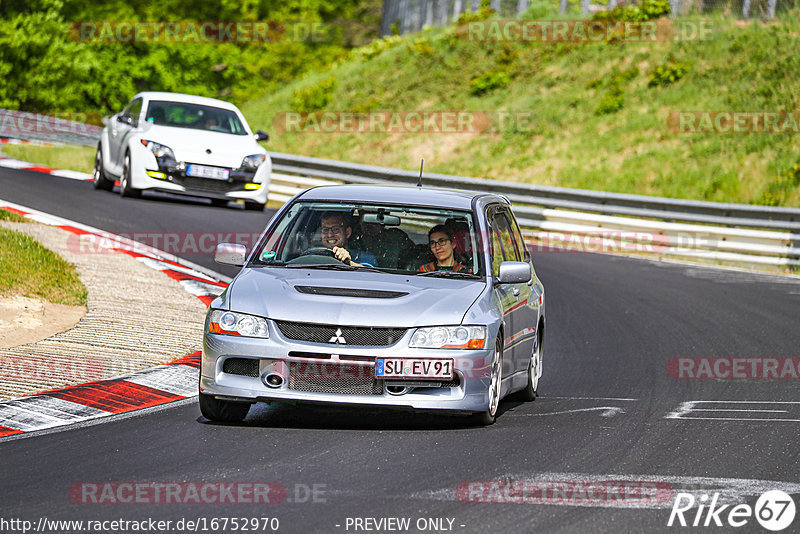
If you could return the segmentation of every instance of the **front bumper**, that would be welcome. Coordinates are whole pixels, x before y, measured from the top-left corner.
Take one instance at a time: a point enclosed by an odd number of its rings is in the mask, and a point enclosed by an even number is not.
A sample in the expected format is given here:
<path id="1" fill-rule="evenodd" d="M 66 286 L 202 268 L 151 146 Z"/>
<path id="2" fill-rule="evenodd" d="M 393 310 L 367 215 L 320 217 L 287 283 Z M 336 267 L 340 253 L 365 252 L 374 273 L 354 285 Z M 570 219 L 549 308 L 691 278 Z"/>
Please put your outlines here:
<path id="1" fill-rule="evenodd" d="M 131 185 L 137 189 L 159 191 L 198 197 L 232 200 L 241 199 L 266 204 L 271 174 L 271 161 L 268 159 L 255 170 L 245 169 L 231 169 L 228 180 L 223 180 L 186 176 L 185 166 L 180 166 L 173 160 L 165 158 L 155 158 L 151 152 L 143 148 L 131 152 Z M 148 172 L 160 173 L 161 177 L 152 177 Z"/>
<path id="2" fill-rule="evenodd" d="M 300 342 L 284 338 L 271 322 L 269 340 L 205 333 L 200 380 L 200 391 L 205 394 L 219 396 L 228 400 L 254 401 L 274 401 L 292 403 L 313 403 L 404 408 L 419 410 L 443 410 L 462 413 L 485 411 L 488 405 L 489 370 L 495 348 L 480 350 L 412 349 L 407 347 L 411 334 L 411 330 L 392 347 L 353 347 L 333 344 Z M 374 387 L 371 393 L 349 393 L 343 382 L 352 383 L 352 377 L 356 375 L 368 382 L 374 375 L 374 361 L 376 357 L 454 358 L 456 380 L 449 383 L 441 381 L 442 387 L 412 387 L 404 394 L 394 395 L 389 392 L 388 385 L 427 382 L 418 380 L 385 380 L 372 378 Z M 258 361 L 257 371 L 247 376 L 224 371 L 226 360 L 233 359 Z M 268 387 L 264 382 L 265 375 L 277 371 L 285 375 L 281 387 Z M 315 384 L 323 383 L 323 388 L 340 392 L 308 391 L 308 376 L 313 376 Z M 328 380 L 333 387 L 325 387 Z"/>

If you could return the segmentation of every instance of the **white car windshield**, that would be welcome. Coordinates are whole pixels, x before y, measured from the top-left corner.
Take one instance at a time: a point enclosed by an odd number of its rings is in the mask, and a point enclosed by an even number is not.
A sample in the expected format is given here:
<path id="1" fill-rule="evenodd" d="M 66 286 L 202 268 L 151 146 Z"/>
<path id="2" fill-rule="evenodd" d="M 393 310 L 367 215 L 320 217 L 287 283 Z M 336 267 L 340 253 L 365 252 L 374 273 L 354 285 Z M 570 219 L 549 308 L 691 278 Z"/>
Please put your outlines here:
<path id="1" fill-rule="evenodd" d="M 288 266 L 326 268 L 353 268 L 349 263 L 343 263 L 335 258 L 333 252 L 335 247 L 347 249 L 356 268 L 370 268 L 392 273 L 470 278 L 481 277 L 482 267 L 474 221 L 471 212 L 446 209 L 413 207 L 408 206 L 321 202 L 298 202 L 284 213 L 272 232 L 263 238 L 251 266 Z"/>
<path id="2" fill-rule="evenodd" d="M 235 112 L 216 107 L 178 102 L 162 101 L 149 101 L 145 120 L 150 123 L 162 126 L 197 129 L 221 133 L 237 135 L 247 135 L 245 129 Z"/>

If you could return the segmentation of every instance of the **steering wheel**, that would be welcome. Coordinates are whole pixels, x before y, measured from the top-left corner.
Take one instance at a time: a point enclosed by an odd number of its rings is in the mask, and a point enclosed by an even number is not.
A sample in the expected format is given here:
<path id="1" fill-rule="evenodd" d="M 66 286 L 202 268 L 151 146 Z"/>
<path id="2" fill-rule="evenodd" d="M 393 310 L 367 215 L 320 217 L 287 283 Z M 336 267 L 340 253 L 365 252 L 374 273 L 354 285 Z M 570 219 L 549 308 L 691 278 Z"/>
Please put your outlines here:
<path id="1" fill-rule="evenodd" d="M 306 249 L 301 252 L 299 257 L 310 255 L 317 255 L 328 256 L 339 261 L 336 257 L 332 249 L 325 247 L 311 247 Z"/>

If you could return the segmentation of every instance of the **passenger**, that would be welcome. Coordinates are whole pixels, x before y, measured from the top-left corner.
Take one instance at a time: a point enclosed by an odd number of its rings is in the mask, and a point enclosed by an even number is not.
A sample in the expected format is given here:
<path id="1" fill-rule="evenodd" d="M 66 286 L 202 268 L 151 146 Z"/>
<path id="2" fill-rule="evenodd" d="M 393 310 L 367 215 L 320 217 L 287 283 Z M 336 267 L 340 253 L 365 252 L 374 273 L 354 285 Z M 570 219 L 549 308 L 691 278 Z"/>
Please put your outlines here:
<path id="1" fill-rule="evenodd" d="M 375 211 L 370 211 L 362 213 L 360 224 L 360 232 L 353 239 L 353 244 L 361 249 L 370 251 L 374 254 L 380 267 L 397 268 L 400 255 L 404 252 L 413 250 L 415 246 L 413 242 L 404 231 L 398 228 L 385 228 L 383 224 L 377 223 L 364 223 L 364 214 L 379 213 Z"/>
<path id="2" fill-rule="evenodd" d="M 457 254 L 453 247 L 453 234 L 451 230 L 443 225 L 435 225 L 429 232 L 429 245 L 436 261 L 422 265 L 419 270 L 422 272 L 443 271 L 462 272 L 471 273 L 470 269 L 456 259 Z"/>
<path id="3" fill-rule="evenodd" d="M 325 212 L 321 218 L 320 234 L 324 246 L 332 249 L 335 257 L 344 263 L 353 266 L 361 266 L 374 267 L 378 265 L 375 256 L 369 252 L 357 250 L 348 251 L 348 240 L 352 233 L 352 229 L 346 217 L 341 212 Z"/>

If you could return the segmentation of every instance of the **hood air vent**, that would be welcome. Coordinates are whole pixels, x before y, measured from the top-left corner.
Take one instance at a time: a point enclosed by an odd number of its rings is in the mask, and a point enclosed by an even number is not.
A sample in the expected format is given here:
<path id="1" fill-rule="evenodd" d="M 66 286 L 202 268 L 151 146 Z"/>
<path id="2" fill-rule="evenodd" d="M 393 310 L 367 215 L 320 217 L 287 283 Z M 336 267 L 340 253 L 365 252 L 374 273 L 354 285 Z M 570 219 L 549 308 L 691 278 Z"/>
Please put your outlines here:
<path id="1" fill-rule="evenodd" d="M 302 286 L 299 285 L 294 288 L 302 293 L 320 295 L 353 297 L 366 298 L 384 298 L 382 299 L 396 298 L 408 295 L 408 292 L 364 289 L 343 288 L 335 287 Z"/>

